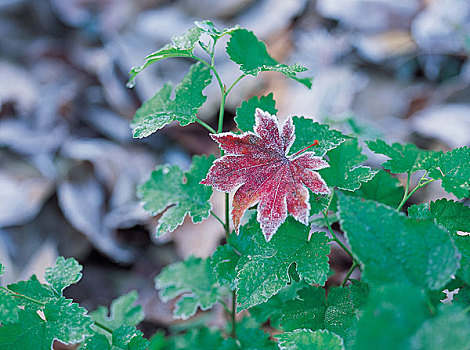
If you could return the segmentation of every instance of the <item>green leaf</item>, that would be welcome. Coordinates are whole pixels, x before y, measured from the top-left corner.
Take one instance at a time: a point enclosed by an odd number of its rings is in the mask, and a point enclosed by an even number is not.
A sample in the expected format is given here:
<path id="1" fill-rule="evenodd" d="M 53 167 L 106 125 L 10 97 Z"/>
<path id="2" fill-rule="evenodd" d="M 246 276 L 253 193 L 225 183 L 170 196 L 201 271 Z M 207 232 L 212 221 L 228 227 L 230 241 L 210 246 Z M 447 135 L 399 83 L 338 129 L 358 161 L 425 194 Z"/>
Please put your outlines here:
<path id="1" fill-rule="evenodd" d="M 14 284 L 8 285 L 8 289 L 12 291 L 26 296 L 34 299 L 41 302 L 47 302 L 57 298 L 52 289 L 48 286 L 40 283 L 35 275 L 32 275 L 29 280 L 24 281 L 20 281 Z M 22 305 L 36 309 L 38 308 L 38 305 L 28 300 L 24 299 L 18 299 L 17 304 Z"/>
<path id="2" fill-rule="evenodd" d="M 461 308 L 457 306 L 441 304 L 439 311 L 437 316 L 431 319 L 426 320 L 411 339 L 411 345 L 413 349 L 439 350 L 446 349 L 465 349 L 469 347 L 470 341 L 470 319 L 467 313 Z"/>
<path id="3" fill-rule="evenodd" d="M 0 276 L 2 276 L 4 274 L 5 270 L 5 266 L 4 265 L 0 263 Z"/>
<path id="4" fill-rule="evenodd" d="M 45 304 L 43 311 L 37 312 L 30 309 L 18 310 L 19 322 L 5 325 L 0 328 L 0 348 L 6 350 L 50 350 L 52 347 L 52 342 L 56 339 L 65 344 L 75 344 L 83 341 L 88 336 L 92 334 L 91 326 L 93 323 L 92 319 L 86 315 L 86 310 L 73 303 L 72 300 L 62 297 L 50 301 Z"/>
<path id="5" fill-rule="evenodd" d="M 265 302 L 250 308 L 250 314 L 256 322 L 260 323 L 260 324 L 270 320 L 271 327 L 277 328 L 281 328 L 281 319 L 283 315 L 282 309 L 284 304 L 289 300 L 291 300 L 295 298 L 299 290 L 306 286 L 306 282 L 294 282 L 282 289 L 275 295 L 274 295 Z"/>
<path id="6" fill-rule="evenodd" d="M 379 170 L 371 180 L 362 184 L 360 188 L 354 192 L 344 192 L 349 195 L 349 194 L 354 196 L 377 201 L 386 205 L 396 208 L 400 203 L 404 193 L 404 189 L 397 178 L 392 177 L 390 174 L 383 170 Z"/>
<path id="7" fill-rule="evenodd" d="M 460 232 L 470 232 L 470 208 L 461 203 L 450 200 L 441 199 L 434 202 L 411 206 L 408 210 L 410 216 L 419 219 L 428 219 L 433 220 L 438 224 L 442 226 L 449 231 L 459 252 L 462 256 L 460 263 L 461 266 L 457 273 L 460 277 L 468 283 L 470 283 L 470 236 L 457 233 Z"/>
<path id="8" fill-rule="evenodd" d="M 135 306 L 138 296 L 137 291 L 134 290 L 112 301 L 109 311 L 106 306 L 100 306 L 94 311 L 90 313 L 94 321 L 98 322 L 105 326 L 114 330 L 123 325 L 127 325 L 134 326 L 141 322 L 144 318 L 144 314 L 140 305 Z M 96 328 L 100 331 L 101 331 L 101 328 Z"/>
<path id="9" fill-rule="evenodd" d="M 264 111 L 268 112 L 272 115 L 276 115 L 278 111 L 275 107 L 275 101 L 273 97 L 273 93 L 260 97 L 254 96 L 247 101 L 243 101 L 241 105 L 236 110 L 236 115 L 234 119 L 237 125 L 238 129 L 244 132 L 248 131 L 252 131 L 255 124 L 255 118 L 254 116 L 256 108 L 259 108 Z"/>
<path id="10" fill-rule="evenodd" d="M 165 233 L 174 231 L 178 226 L 182 224 L 186 215 L 190 215 L 194 223 L 199 223 L 208 217 L 212 208 L 210 201 L 210 197 L 212 193 L 212 187 L 200 184 L 200 180 L 204 179 L 215 158 L 212 154 L 211 156 L 194 156 L 190 170 L 184 174 L 178 166 L 161 166 L 152 172 L 150 180 L 143 184 L 138 189 L 138 195 L 144 203 L 144 208 L 154 216 L 164 211 L 156 228 L 156 237 L 160 236 Z"/>
<path id="11" fill-rule="evenodd" d="M 181 336 L 177 336 L 170 339 L 171 344 L 170 349 L 175 350 L 187 350 L 185 349 L 197 350 L 220 349 L 224 340 L 222 336 L 219 331 L 210 329 L 206 327 L 199 329 L 192 329 L 188 332 Z"/>
<path id="12" fill-rule="evenodd" d="M 373 289 L 368 302 L 358 323 L 356 337 L 354 347 L 355 350 L 368 350 L 372 349 L 391 350 L 412 349 L 409 338 L 417 331 L 428 315 L 426 297 L 424 291 L 417 287 L 410 285 L 393 285 L 391 286 L 383 286 Z"/>
<path id="13" fill-rule="evenodd" d="M 371 201 L 338 194 L 339 200 L 339 212 L 341 226 L 354 253 L 363 265 L 363 280 L 375 284 L 385 283 L 391 281 L 406 282 L 433 290 L 437 290 L 445 286 L 459 266 L 459 258 L 452 241 L 447 232 L 430 221 L 421 221 L 408 217 L 382 204 Z"/>
<path id="14" fill-rule="evenodd" d="M 312 82 L 312 78 L 298 78 L 296 74 L 306 71 L 306 68 L 296 64 L 290 66 L 278 63 L 277 61 L 268 54 L 265 44 L 257 39 L 257 37 L 252 32 L 245 29 L 238 29 L 232 32 L 231 39 L 227 44 L 226 51 L 232 61 L 240 65 L 240 69 L 244 74 L 256 76 L 262 71 L 276 71 L 282 73 L 291 78 L 303 84 L 309 88 L 311 88 Z"/>
<path id="15" fill-rule="evenodd" d="M 381 164 L 385 169 L 389 170 L 393 173 L 411 173 L 423 169 L 421 162 L 430 154 L 430 152 L 419 148 L 412 144 L 407 144 L 403 145 L 398 143 L 394 143 L 390 146 L 385 142 L 379 139 L 375 141 L 367 141 L 366 143 L 371 150 L 376 153 L 385 155 L 391 159 Z"/>
<path id="16" fill-rule="evenodd" d="M 469 284 L 465 284 L 459 289 L 458 294 L 454 295 L 454 303 L 460 305 L 464 307 L 469 307 L 470 305 L 470 286 Z"/>
<path id="17" fill-rule="evenodd" d="M 226 28 L 222 30 L 221 30 L 214 25 L 213 22 L 209 21 L 210 20 L 206 20 L 204 21 L 196 21 L 195 24 L 198 28 L 202 29 L 204 33 L 206 33 L 215 39 L 218 39 L 223 36 L 228 35 L 232 33 L 240 27 L 237 25 L 231 28 Z"/>
<path id="18" fill-rule="evenodd" d="M 347 344 L 353 340 L 357 316 L 358 309 L 363 306 L 369 292 L 368 287 L 364 282 L 354 281 L 349 288 L 341 287 L 329 289 L 328 298 L 326 298 L 324 289 L 318 287 L 312 286 L 303 289 L 298 292 L 298 299 L 287 301 L 282 307 L 282 324 L 284 329 L 289 331 L 301 328 L 307 328 L 312 330 L 323 329 L 327 329 L 341 336 Z"/>
<path id="19" fill-rule="evenodd" d="M 330 252 L 329 239 L 322 232 L 314 232 L 309 239 L 309 228 L 289 216 L 285 223 L 281 225 L 277 233 L 270 242 L 266 242 L 262 234 L 258 223 L 253 219 L 241 229 L 252 236 L 258 246 L 257 250 L 252 252 L 249 259 L 243 261 L 243 266 L 239 267 L 237 289 L 237 310 L 240 311 L 264 302 L 277 293 L 290 282 L 289 268 L 292 264 L 296 264 L 296 270 L 301 279 L 309 283 L 324 285 L 329 271 L 328 256 Z"/>
<path id="20" fill-rule="evenodd" d="M 276 336 L 279 340 L 279 349 L 284 350 L 344 350 L 343 340 L 337 335 L 326 330 L 320 330 L 314 331 L 303 329 L 299 329 L 292 332 L 283 333 Z"/>
<path id="21" fill-rule="evenodd" d="M 190 257 L 184 261 L 175 263 L 164 268 L 161 272 L 155 279 L 155 287 L 160 290 L 160 298 L 165 302 L 182 295 L 178 300 L 173 314 L 175 318 L 187 319 L 195 314 L 198 307 L 204 311 L 212 307 L 218 301 L 220 294 L 220 287 L 218 287 L 215 275 L 214 275 L 208 259 Z"/>
<path id="22" fill-rule="evenodd" d="M 432 178 L 438 180 L 442 180 L 442 187 L 448 192 L 452 193 L 459 198 L 469 197 L 470 193 L 470 148 L 466 146 L 464 147 L 454 149 L 445 153 L 440 152 L 428 158 L 424 161 L 425 165 L 424 166 L 429 173 L 427 174 Z"/>
<path id="23" fill-rule="evenodd" d="M 7 323 L 13 323 L 18 322 L 18 305 L 14 297 L 10 294 L 3 290 L 0 290 L 0 324 L 4 325 Z"/>
<path id="24" fill-rule="evenodd" d="M 82 276 L 81 272 L 83 267 L 73 258 L 66 259 L 62 256 L 57 258 L 54 267 L 47 268 L 44 277 L 45 281 L 49 283 L 54 291 L 58 294 L 62 295 L 63 290 L 67 287 L 78 282 Z"/>
<path id="25" fill-rule="evenodd" d="M 149 342 L 147 339 L 143 338 L 143 333 L 132 326 L 128 325 L 123 325 L 113 331 L 112 338 L 113 345 L 121 349 L 128 350 L 144 350 L 148 348 Z"/>
<path id="26" fill-rule="evenodd" d="M 307 151 L 314 152 L 316 156 L 323 157 L 326 153 L 328 151 L 335 148 L 346 140 L 346 137 L 340 132 L 336 130 L 330 129 L 328 125 L 317 123 L 312 118 L 298 117 L 294 116 L 292 119 L 295 127 L 295 140 L 290 150 L 290 153 L 295 153 L 313 144 L 315 140 L 318 140 L 318 144 Z"/>
<path id="27" fill-rule="evenodd" d="M 349 138 L 337 147 L 327 152 L 328 162 L 330 166 L 329 168 L 321 169 L 319 173 L 325 181 L 329 187 L 334 187 L 345 190 L 354 191 L 360 188 L 362 182 L 366 182 L 372 179 L 376 172 L 369 167 L 360 165 L 363 162 L 367 160 L 367 157 L 361 153 L 361 149 L 358 145 L 357 139 Z"/>
<path id="28" fill-rule="evenodd" d="M 227 286 L 231 290 L 235 290 L 236 285 L 237 281 L 237 273 L 236 268 L 238 263 L 240 259 L 240 255 L 236 253 L 232 247 L 228 245 L 224 245 L 218 247 L 212 256 L 211 263 L 213 270 L 218 282 L 222 286 Z"/>
<path id="29" fill-rule="evenodd" d="M 137 74 L 150 65 L 164 58 L 179 57 L 194 57 L 193 51 L 203 31 L 200 27 L 193 27 L 181 35 L 172 38 L 172 43 L 166 45 L 161 49 L 145 57 L 145 63 L 140 66 L 132 68 L 129 74 L 130 75 L 129 82 L 130 84 L 134 81 Z"/>
<path id="30" fill-rule="evenodd" d="M 108 350 L 110 349 L 110 345 L 106 336 L 102 334 L 98 333 L 96 333 L 91 337 L 87 338 L 82 345 L 80 349 L 85 350 Z"/>
<path id="31" fill-rule="evenodd" d="M 277 349 L 276 343 L 275 343 L 269 339 L 270 335 L 262 330 L 256 327 L 250 326 L 249 322 L 252 320 L 244 318 L 242 322 L 238 323 L 236 328 L 237 338 L 236 340 L 232 338 L 227 338 L 224 342 L 220 350 L 273 350 Z"/>
<path id="32" fill-rule="evenodd" d="M 208 67 L 199 62 L 192 66 L 181 82 L 174 90 L 174 99 L 171 100 L 172 86 L 168 83 L 150 99 L 143 103 L 137 111 L 131 124 L 134 138 L 142 138 L 150 135 L 173 121 L 178 121 L 181 126 L 185 126 L 196 121 L 198 109 L 203 105 L 207 98 L 202 93 L 205 88 L 210 84 L 212 77 Z"/>

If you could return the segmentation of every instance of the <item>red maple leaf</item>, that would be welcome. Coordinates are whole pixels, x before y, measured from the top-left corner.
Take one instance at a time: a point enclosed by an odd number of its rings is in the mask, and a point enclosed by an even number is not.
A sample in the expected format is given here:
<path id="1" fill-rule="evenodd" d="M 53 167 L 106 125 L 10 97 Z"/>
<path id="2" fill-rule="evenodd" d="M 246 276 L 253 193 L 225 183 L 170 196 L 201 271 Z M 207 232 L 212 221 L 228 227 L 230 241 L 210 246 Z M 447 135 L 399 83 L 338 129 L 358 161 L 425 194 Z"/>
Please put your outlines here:
<path id="1" fill-rule="evenodd" d="M 313 171 L 328 167 L 328 163 L 311 152 L 302 153 L 305 149 L 291 156 L 286 156 L 295 139 L 295 128 L 290 117 L 286 121 L 280 130 L 277 118 L 257 108 L 255 114 L 256 125 L 253 132 L 246 132 L 240 135 L 231 132 L 210 135 L 227 154 L 214 162 L 202 184 L 210 185 L 223 192 L 230 192 L 237 189 L 233 199 L 232 208 L 232 218 L 236 232 L 238 233 L 241 218 L 246 210 L 253 205 L 258 204 L 257 217 L 266 240 L 269 241 L 281 224 L 285 221 L 288 212 L 297 220 L 307 225 L 310 209 L 308 188 L 317 194 L 326 194 L 330 192 L 325 182 L 317 172 Z"/>

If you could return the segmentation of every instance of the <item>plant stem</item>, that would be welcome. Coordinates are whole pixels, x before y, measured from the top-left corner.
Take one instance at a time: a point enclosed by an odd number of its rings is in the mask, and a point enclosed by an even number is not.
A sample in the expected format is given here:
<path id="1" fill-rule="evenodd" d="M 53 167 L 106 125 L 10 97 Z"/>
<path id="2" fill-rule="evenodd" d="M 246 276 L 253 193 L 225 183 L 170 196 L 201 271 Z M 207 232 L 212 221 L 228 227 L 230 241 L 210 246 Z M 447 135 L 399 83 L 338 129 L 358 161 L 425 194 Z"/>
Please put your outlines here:
<path id="1" fill-rule="evenodd" d="M 226 224 L 212 211 L 211 210 L 210 214 L 219 221 L 219 224 L 220 222 L 225 229 L 225 226 Z"/>
<path id="2" fill-rule="evenodd" d="M 221 102 L 219 110 L 218 124 L 218 128 L 217 133 L 221 133 L 223 130 L 223 126 L 224 114 L 226 98 L 225 86 L 224 86 L 221 91 L 222 95 L 221 98 Z"/>
<path id="3" fill-rule="evenodd" d="M 208 130 L 210 133 L 215 134 L 217 133 L 212 127 L 203 121 L 199 119 L 196 119 L 197 124 L 198 123 Z"/>
<path id="4" fill-rule="evenodd" d="M 230 224 L 229 205 L 229 193 L 225 193 L 225 226 L 224 224 L 226 236 L 227 240 L 228 241 L 230 233 Z"/>
<path id="5" fill-rule="evenodd" d="M 357 260 L 353 260 L 353 263 L 351 267 L 345 277 L 341 285 L 343 287 L 345 286 L 350 277 L 352 273 L 358 265 L 358 264 Z"/>
<path id="6" fill-rule="evenodd" d="M 343 250 L 350 256 L 354 263 L 356 260 L 353 256 L 350 250 L 338 239 L 329 223 L 328 218 L 326 213 L 322 211 L 323 217 L 324 215 L 325 222 L 329 231 L 332 236 L 334 241 L 339 245 L 340 245 Z"/>
<path id="7" fill-rule="evenodd" d="M 226 95 L 228 95 L 234 87 L 240 80 L 246 76 L 247 75 L 243 74 L 239 76 L 230 86 L 227 90 L 226 93 Z"/>
<path id="8" fill-rule="evenodd" d="M 235 289 L 232 293 L 232 309 L 231 316 L 232 330 L 231 334 L 232 338 L 236 339 L 237 338 L 236 333 L 236 292 Z"/>
<path id="9" fill-rule="evenodd" d="M 406 202 L 417 190 L 434 181 L 436 180 L 434 179 L 425 179 L 427 173 L 423 175 L 423 176 L 420 180 L 417 186 L 411 191 L 407 194 L 406 193 L 407 191 L 408 193 L 408 185 L 406 189 L 405 188 L 405 194 L 406 194 L 401 202 L 397 208 L 397 211 L 400 211 L 403 206 Z M 423 181 L 424 179 L 424 183 Z"/>
<path id="10" fill-rule="evenodd" d="M 406 187 L 405 188 L 404 195 L 401 202 L 400 203 L 397 209 L 397 211 L 400 211 L 405 202 L 406 202 L 408 194 L 409 187 L 411 174 L 412 173 L 408 172 L 407 175 Z"/>
<path id="11" fill-rule="evenodd" d="M 93 320 L 95 325 L 112 334 L 113 332 L 114 331 L 110 328 L 97 321 Z"/>

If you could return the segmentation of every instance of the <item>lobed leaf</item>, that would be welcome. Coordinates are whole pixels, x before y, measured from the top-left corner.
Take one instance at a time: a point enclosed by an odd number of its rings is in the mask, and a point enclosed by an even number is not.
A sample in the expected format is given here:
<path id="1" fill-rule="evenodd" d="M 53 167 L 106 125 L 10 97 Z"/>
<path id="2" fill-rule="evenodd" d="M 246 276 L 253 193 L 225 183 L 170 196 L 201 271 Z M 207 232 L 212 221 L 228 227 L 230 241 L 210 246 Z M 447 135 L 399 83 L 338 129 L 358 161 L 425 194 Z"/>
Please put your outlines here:
<path id="1" fill-rule="evenodd" d="M 236 332 L 237 336 L 236 340 L 232 338 L 227 338 L 220 349 L 223 350 L 273 350 L 277 349 L 276 343 L 269 339 L 270 335 L 257 327 L 250 326 L 249 323 L 250 319 L 245 318 L 241 322 L 237 324 Z"/>
<path id="2" fill-rule="evenodd" d="M 459 266 L 459 257 L 451 239 L 446 231 L 429 221 L 421 221 L 408 217 L 382 204 L 368 200 L 338 194 L 339 200 L 339 212 L 341 226 L 354 253 L 364 266 L 363 273 L 363 280 L 375 284 L 385 283 L 391 281 L 409 283 L 433 290 L 438 290 L 445 286 Z"/>
<path id="3" fill-rule="evenodd" d="M 145 350 L 148 348 L 149 342 L 147 339 L 143 338 L 143 333 L 132 326 L 128 325 L 123 325 L 118 328 L 114 330 L 112 336 L 112 340 L 113 346 L 126 350 Z"/>
<path id="4" fill-rule="evenodd" d="M 93 332 L 91 328 L 93 322 L 91 318 L 86 315 L 86 310 L 80 307 L 71 300 L 60 297 L 47 302 L 41 312 L 36 311 L 28 308 L 18 310 L 19 322 L 7 324 L 0 328 L 0 348 L 6 350 L 28 350 L 32 349 L 43 350 L 51 350 L 54 339 L 66 344 L 75 344 L 81 342 Z"/>
<path id="5" fill-rule="evenodd" d="M 140 305 L 135 305 L 138 298 L 138 293 L 134 289 L 128 293 L 112 301 L 110 309 L 104 306 L 100 306 L 94 311 L 89 314 L 93 319 L 93 320 L 98 322 L 105 326 L 114 330 L 124 325 L 134 326 L 141 322 L 144 318 L 144 314 Z"/>
<path id="6" fill-rule="evenodd" d="M 242 228 L 246 235 L 251 235 L 259 247 L 251 254 L 247 260 L 243 260 L 238 268 L 237 297 L 237 310 L 240 311 L 254 306 L 264 302 L 277 293 L 291 282 L 289 271 L 290 266 L 295 264 L 295 269 L 301 279 L 309 283 L 324 285 L 329 272 L 328 255 L 330 251 L 329 240 L 323 233 L 315 232 L 309 238 L 309 228 L 289 217 L 286 222 L 280 227 L 278 232 L 268 244 L 259 233 L 260 229 L 259 224 L 253 221 Z"/>
<path id="7" fill-rule="evenodd" d="M 207 98 L 202 93 L 205 88 L 210 84 L 212 77 L 208 67 L 199 62 L 192 66 L 179 85 L 177 85 L 174 91 L 174 99 L 171 98 L 172 90 L 172 86 L 168 83 L 150 99 L 144 102 L 137 111 L 131 124 L 134 138 L 140 138 L 147 137 L 171 122 L 176 121 L 182 126 L 185 126 L 196 121 L 198 109 L 203 105 Z"/>
<path id="8" fill-rule="evenodd" d="M 328 151 L 337 147 L 346 140 L 346 136 L 336 130 L 332 129 L 327 125 L 316 122 L 311 118 L 293 116 L 292 120 L 296 131 L 296 138 L 290 150 L 291 154 L 297 152 L 313 144 L 315 140 L 319 141 L 317 145 L 308 150 L 312 152 L 317 156 L 323 157 Z"/>
<path id="9" fill-rule="evenodd" d="M 106 336 L 102 334 L 98 333 L 96 333 L 92 336 L 87 338 L 82 344 L 80 349 L 83 350 L 108 350 L 110 349 L 110 345 L 108 340 Z"/>
<path id="10" fill-rule="evenodd" d="M 394 143 L 390 145 L 380 139 L 373 141 L 367 141 L 366 144 L 373 152 L 384 155 L 390 158 L 392 158 L 381 164 L 385 169 L 389 170 L 393 173 L 412 173 L 418 170 L 422 170 L 423 168 L 422 162 L 430 153 L 429 151 L 423 150 L 412 144 L 407 144 L 403 145 L 398 143 Z"/>
<path id="11" fill-rule="evenodd" d="M 210 201 L 210 197 L 212 193 L 212 189 L 207 186 L 201 185 L 200 182 L 206 175 L 215 158 L 212 154 L 211 156 L 193 156 L 192 165 L 189 171 L 184 174 L 178 166 L 161 166 L 152 172 L 150 180 L 138 187 L 138 195 L 144 203 L 144 208 L 154 216 L 164 211 L 164 213 L 160 218 L 155 231 L 157 237 L 165 233 L 174 231 L 177 227 L 183 223 L 184 219 L 187 214 L 191 217 L 193 222 L 197 223 L 202 221 L 208 217 L 212 208 Z"/>
<path id="12" fill-rule="evenodd" d="M 8 323 L 13 323 L 18 322 L 18 304 L 14 297 L 10 294 L 3 290 L 0 290 L 0 306 L 1 304 L 0 313 L 0 325 L 4 325 Z"/>
<path id="13" fill-rule="evenodd" d="M 273 97 L 273 93 L 267 94 L 269 95 L 259 97 L 255 96 L 246 101 L 243 101 L 241 105 L 236 110 L 236 114 L 234 119 L 237 125 L 238 129 L 244 132 L 249 131 L 253 131 L 255 124 L 255 112 L 257 108 L 258 108 L 271 114 L 272 115 L 276 115 L 278 111 L 275 107 L 275 101 Z"/>
<path id="14" fill-rule="evenodd" d="M 204 49 L 205 45 L 201 41 L 201 36 L 205 33 L 212 37 L 213 40 L 217 40 L 224 35 L 230 34 L 239 28 L 238 26 L 231 28 L 220 30 L 210 21 L 196 21 L 194 27 L 192 27 L 182 34 L 172 38 L 172 42 L 166 45 L 162 48 L 151 54 L 145 57 L 145 61 L 143 65 L 131 69 L 130 74 L 129 83 L 131 87 L 137 74 L 150 65 L 161 60 L 162 59 L 176 57 L 184 57 L 195 58 L 193 51 L 199 42 Z"/>
<path id="15" fill-rule="evenodd" d="M 344 350 L 343 340 L 336 334 L 327 330 L 320 330 L 314 331 L 306 329 L 297 329 L 297 330 L 276 335 L 279 340 L 279 349 L 284 350 Z"/>
<path id="16" fill-rule="evenodd" d="M 339 189 L 350 191 L 354 191 L 360 188 L 362 183 L 371 180 L 377 172 L 367 166 L 359 165 L 363 162 L 367 160 L 367 157 L 361 153 L 361 149 L 358 145 L 358 140 L 353 138 L 349 138 L 338 146 L 327 152 L 326 156 L 329 160 L 330 168 L 322 169 L 319 172 L 329 187 L 335 187 Z"/>
<path id="17" fill-rule="evenodd" d="M 312 82 L 312 78 L 298 78 L 296 74 L 306 71 L 306 68 L 297 64 L 289 66 L 278 62 L 268 54 L 265 44 L 257 39 L 257 37 L 252 32 L 245 29 L 238 29 L 232 32 L 230 41 L 227 44 L 226 51 L 232 61 L 241 66 L 240 69 L 244 74 L 256 76 L 263 71 L 277 71 L 301 83 L 311 89 Z"/>
<path id="18" fill-rule="evenodd" d="M 445 153 L 439 152 L 427 158 L 423 163 L 423 167 L 428 171 L 428 175 L 435 180 L 441 180 L 442 187 L 448 192 L 452 193 L 459 198 L 469 197 L 470 193 L 470 148 L 466 146 L 464 147 L 454 149 Z"/>
<path id="19" fill-rule="evenodd" d="M 49 283 L 54 291 L 59 295 L 62 295 L 63 290 L 67 287 L 78 282 L 82 276 L 81 272 L 83 267 L 73 258 L 66 259 L 61 256 L 57 258 L 54 266 L 46 269 L 44 277 L 45 281 Z"/>
<path id="20" fill-rule="evenodd" d="M 204 311 L 209 309 L 218 301 L 221 291 L 211 267 L 209 259 L 190 257 L 184 261 L 175 263 L 164 268 L 161 272 L 155 279 L 155 287 L 160 290 L 160 298 L 165 302 L 175 298 L 181 296 L 176 303 L 176 307 L 174 311 L 174 318 L 187 319 L 195 314 L 198 308 Z"/>
<path id="21" fill-rule="evenodd" d="M 440 199 L 430 203 L 426 203 L 418 205 L 414 205 L 408 208 L 408 212 L 411 217 L 418 219 L 428 219 L 432 220 L 449 231 L 458 250 L 461 255 L 460 268 L 457 273 L 460 277 L 468 283 L 470 283 L 470 236 L 462 234 L 465 232 L 470 232 L 470 208 L 461 203 L 450 200 Z"/>

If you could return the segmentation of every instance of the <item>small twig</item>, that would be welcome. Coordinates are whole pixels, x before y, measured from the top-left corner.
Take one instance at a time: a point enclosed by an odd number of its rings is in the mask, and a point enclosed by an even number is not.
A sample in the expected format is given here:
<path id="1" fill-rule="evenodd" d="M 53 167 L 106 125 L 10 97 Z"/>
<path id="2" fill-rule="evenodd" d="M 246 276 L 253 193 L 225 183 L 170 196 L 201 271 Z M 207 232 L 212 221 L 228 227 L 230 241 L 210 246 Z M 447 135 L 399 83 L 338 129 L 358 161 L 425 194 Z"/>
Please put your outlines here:
<path id="1" fill-rule="evenodd" d="M 198 123 L 208 130 L 210 133 L 215 134 L 217 133 L 212 127 L 203 121 L 199 119 L 196 119 L 197 124 Z"/>
<path id="2" fill-rule="evenodd" d="M 345 277 L 341 285 L 343 287 L 345 286 L 350 277 L 352 273 L 358 265 L 358 264 L 357 260 L 353 260 L 353 263 L 351 267 Z"/>
<path id="3" fill-rule="evenodd" d="M 212 210 L 210 213 L 213 217 L 219 221 L 219 224 L 220 222 L 225 229 L 225 224 Z"/>

